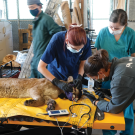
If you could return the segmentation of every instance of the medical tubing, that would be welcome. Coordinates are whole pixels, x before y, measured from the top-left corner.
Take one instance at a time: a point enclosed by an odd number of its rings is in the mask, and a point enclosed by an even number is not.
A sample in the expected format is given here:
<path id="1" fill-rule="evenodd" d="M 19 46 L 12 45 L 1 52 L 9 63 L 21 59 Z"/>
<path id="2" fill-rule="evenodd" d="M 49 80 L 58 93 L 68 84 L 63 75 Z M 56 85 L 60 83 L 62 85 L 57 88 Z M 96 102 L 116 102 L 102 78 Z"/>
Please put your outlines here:
<path id="1" fill-rule="evenodd" d="M 90 118 L 90 114 L 88 113 L 84 113 L 81 117 L 79 122 L 78 123 L 77 129 L 79 130 L 87 123 Z M 89 116 L 86 122 L 79 128 L 78 127 L 81 120 L 84 115 L 88 115 Z"/>
<path id="2" fill-rule="evenodd" d="M 64 130 L 60 128 L 58 121 L 56 117 L 54 117 L 56 120 L 58 126 L 61 132 L 61 135 L 63 135 L 63 133 L 62 130 Z"/>

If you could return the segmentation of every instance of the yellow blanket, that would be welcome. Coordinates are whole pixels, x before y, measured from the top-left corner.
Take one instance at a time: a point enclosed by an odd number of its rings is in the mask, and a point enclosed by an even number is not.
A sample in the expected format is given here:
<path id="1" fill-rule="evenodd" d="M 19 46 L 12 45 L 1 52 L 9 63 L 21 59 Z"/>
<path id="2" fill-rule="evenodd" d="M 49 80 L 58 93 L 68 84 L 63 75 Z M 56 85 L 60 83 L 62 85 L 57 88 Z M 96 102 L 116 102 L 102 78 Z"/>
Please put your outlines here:
<path id="1" fill-rule="evenodd" d="M 84 116 L 81 120 L 81 116 L 89 111 L 89 108 L 83 105 L 73 106 L 71 110 L 72 110 L 72 112 L 77 114 L 77 117 L 74 118 L 70 116 L 72 115 L 64 116 L 56 116 L 57 120 L 60 122 L 67 122 L 73 125 L 75 125 L 79 127 L 83 126 L 84 128 L 88 127 L 92 127 L 93 126 L 95 111 L 96 111 L 96 107 L 91 103 L 89 99 L 84 96 L 82 96 L 82 97 L 77 103 L 75 102 L 70 101 L 67 99 L 59 99 L 61 98 L 56 99 L 57 105 L 55 110 L 63 109 L 67 109 L 70 113 L 69 108 L 69 106 L 75 104 L 86 104 L 90 106 L 91 107 L 90 118 L 90 119 L 87 123 L 88 115 Z M 46 105 L 39 107 L 32 107 L 24 106 L 23 104 L 25 100 L 28 100 L 25 98 L 20 98 L 16 99 L 12 98 L 1 98 L 0 101 L 0 118 L 6 118 L 19 115 L 26 116 L 28 116 L 45 120 L 53 121 L 57 121 L 56 120 L 54 117 L 50 117 L 47 115 L 39 115 L 39 116 L 36 114 L 43 113 L 47 113 L 46 110 L 47 105 Z"/>

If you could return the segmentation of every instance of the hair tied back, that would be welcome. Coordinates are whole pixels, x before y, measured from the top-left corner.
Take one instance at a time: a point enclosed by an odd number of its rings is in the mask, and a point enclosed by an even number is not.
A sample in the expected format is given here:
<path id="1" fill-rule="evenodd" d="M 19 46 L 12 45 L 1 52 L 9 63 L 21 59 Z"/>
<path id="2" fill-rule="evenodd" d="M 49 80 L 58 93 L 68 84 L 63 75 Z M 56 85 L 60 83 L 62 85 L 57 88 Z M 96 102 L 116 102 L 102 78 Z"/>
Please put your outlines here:
<path id="1" fill-rule="evenodd" d="M 95 54 L 93 57 L 93 61 L 99 61 L 100 59 L 100 58 L 99 54 Z"/>
<path id="2" fill-rule="evenodd" d="M 69 25 L 72 27 L 81 27 L 83 25 L 81 24 L 79 25 Z"/>

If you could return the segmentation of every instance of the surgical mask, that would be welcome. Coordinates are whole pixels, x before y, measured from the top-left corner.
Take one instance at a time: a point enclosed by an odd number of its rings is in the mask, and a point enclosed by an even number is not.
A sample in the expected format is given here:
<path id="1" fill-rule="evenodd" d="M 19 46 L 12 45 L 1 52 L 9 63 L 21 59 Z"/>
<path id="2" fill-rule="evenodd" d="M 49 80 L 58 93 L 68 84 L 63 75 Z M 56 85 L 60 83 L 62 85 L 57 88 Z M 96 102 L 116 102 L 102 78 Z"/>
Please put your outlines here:
<path id="1" fill-rule="evenodd" d="M 37 8 L 33 10 L 30 10 L 30 12 L 33 16 L 37 16 L 39 12 L 39 10 Z"/>
<path id="2" fill-rule="evenodd" d="M 109 27 L 108 26 L 109 32 L 113 35 L 117 35 L 121 34 L 124 27 L 123 25 L 123 28 L 119 30 L 114 31 Z"/>
<path id="3" fill-rule="evenodd" d="M 67 49 L 71 52 L 74 53 L 78 53 L 82 50 L 80 49 L 79 51 L 74 49 L 67 45 Z"/>

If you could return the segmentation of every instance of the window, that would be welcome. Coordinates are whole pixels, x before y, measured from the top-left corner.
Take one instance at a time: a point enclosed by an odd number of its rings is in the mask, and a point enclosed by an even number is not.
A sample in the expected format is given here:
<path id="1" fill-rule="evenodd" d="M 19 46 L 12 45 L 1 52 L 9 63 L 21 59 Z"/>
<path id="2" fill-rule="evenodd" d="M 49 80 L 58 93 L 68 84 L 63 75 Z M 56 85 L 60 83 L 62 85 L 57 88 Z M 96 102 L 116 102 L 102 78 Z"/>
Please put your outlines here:
<path id="1" fill-rule="evenodd" d="M 91 18 L 91 28 L 95 29 L 96 33 L 96 36 L 102 28 L 107 27 L 109 23 L 109 19 L 112 9 L 113 1 L 111 0 L 90 0 L 90 4 Z"/>
<path id="2" fill-rule="evenodd" d="M 27 0 L 19 0 L 19 9 L 20 15 L 20 19 L 34 19 L 34 17 L 30 14 L 29 9 L 27 4 Z M 47 3 L 49 2 L 46 0 L 40 0 L 43 5 L 42 7 L 44 7 L 42 9 L 44 13 Z"/>
<path id="3" fill-rule="evenodd" d="M 8 14 L 8 19 L 17 19 L 17 15 L 18 17 L 17 12 L 17 1 L 15 0 L 7 0 L 7 4 Z"/>
<path id="4" fill-rule="evenodd" d="M 3 0 L 0 0 L 0 19 L 5 19 L 6 18 L 5 11 L 5 4 Z"/>
<path id="5" fill-rule="evenodd" d="M 42 4 L 43 10 L 42 8 L 43 12 L 45 12 L 46 7 L 49 1 L 50 0 L 40 0 L 43 5 Z"/>
<path id="6" fill-rule="evenodd" d="M 29 9 L 27 4 L 27 0 L 19 0 L 19 9 L 20 19 L 34 19 L 34 17 L 30 14 Z"/>
<path id="7" fill-rule="evenodd" d="M 19 15 L 20 19 L 34 19 L 34 17 L 30 14 L 27 3 L 27 0 L 18 0 L 19 4 L 19 8 L 18 6 L 19 10 Z M 17 19 L 18 18 L 17 5 L 17 0 L 7 0 L 7 4 L 8 14 L 8 19 Z M 41 0 L 41 2 L 43 5 L 43 9 L 41 10 L 45 11 L 46 6 L 48 2 L 48 0 Z M 0 0 L 1 1 L 2 1 L 4 0 Z"/>

